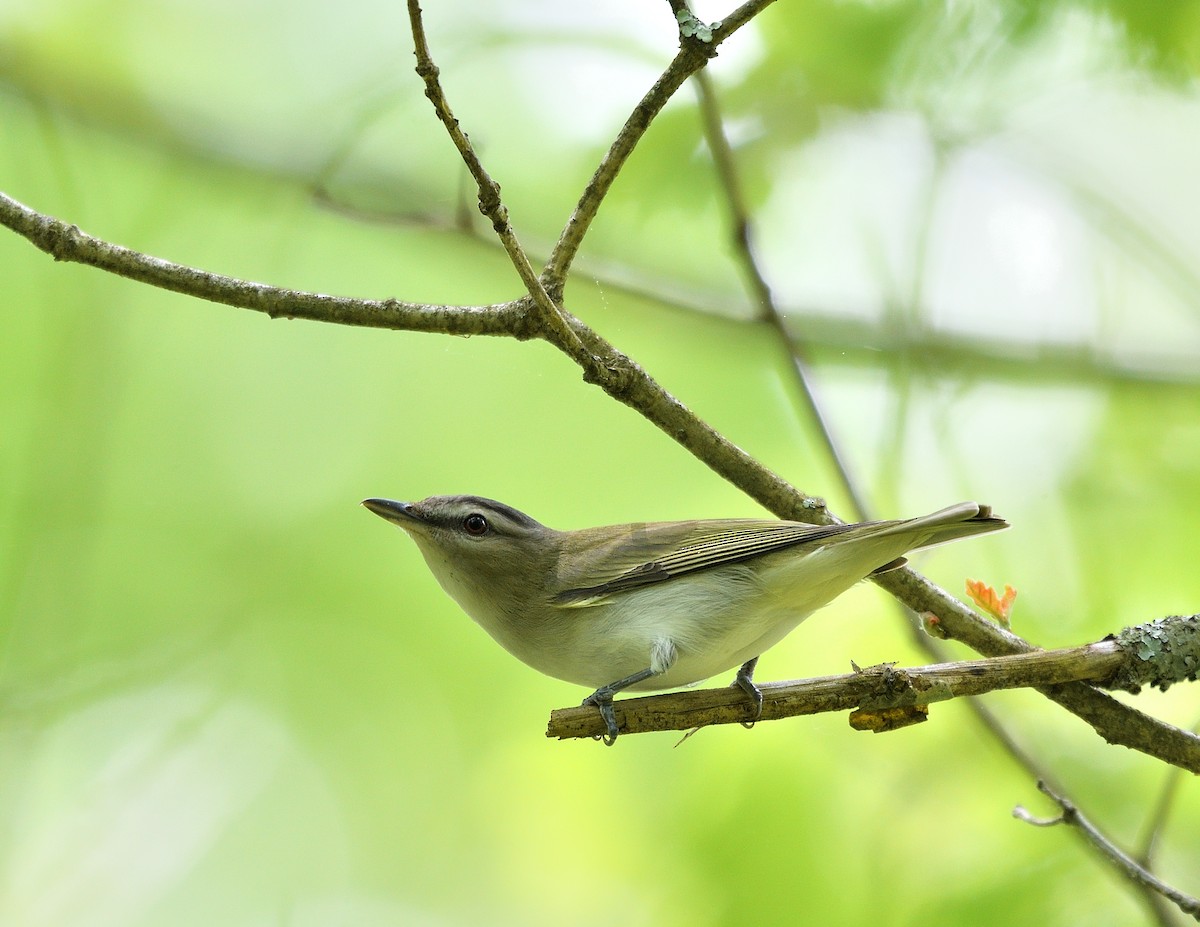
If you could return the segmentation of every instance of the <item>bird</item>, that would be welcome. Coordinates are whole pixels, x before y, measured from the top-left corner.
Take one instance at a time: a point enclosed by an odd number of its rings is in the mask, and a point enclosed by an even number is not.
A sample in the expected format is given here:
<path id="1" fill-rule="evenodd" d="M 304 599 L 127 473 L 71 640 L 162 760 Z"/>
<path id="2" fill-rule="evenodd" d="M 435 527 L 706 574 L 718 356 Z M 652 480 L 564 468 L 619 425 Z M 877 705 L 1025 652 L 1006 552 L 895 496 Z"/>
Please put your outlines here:
<path id="1" fill-rule="evenodd" d="M 862 579 L 904 566 L 907 552 L 1009 527 L 986 505 L 966 501 L 913 519 L 822 525 L 770 519 L 715 519 L 633 523 L 563 531 L 552 529 L 507 504 L 477 495 L 435 495 L 413 503 L 369 497 L 361 505 L 402 529 L 414 540 L 429 568 L 446 593 L 506 651 L 542 674 L 595 689 L 582 703 L 598 708 L 605 727 L 604 743 L 613 745 L 619 733 L 612 701 L 617 692 L 661 690 L 686 686 L 736 668 L 734 684 L 746 692 L 759 718 L 763 696 L 752 678 L 759 656 L 790 633 L 801 621 Z"/>

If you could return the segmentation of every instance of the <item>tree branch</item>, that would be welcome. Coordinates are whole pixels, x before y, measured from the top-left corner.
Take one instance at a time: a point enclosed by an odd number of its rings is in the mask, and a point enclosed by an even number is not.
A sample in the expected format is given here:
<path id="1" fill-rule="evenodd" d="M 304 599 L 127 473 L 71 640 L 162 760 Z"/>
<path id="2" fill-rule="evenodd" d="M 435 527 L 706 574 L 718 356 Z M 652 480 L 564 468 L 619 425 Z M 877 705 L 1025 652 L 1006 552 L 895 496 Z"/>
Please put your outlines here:
<path id="1" fill-rule="evenodd" d="M 408 8 L 417 64 L 415 70 L 425 83 L 427 96 L 478 186 L 478 207 L 490 221 L 533 302 L 532 307 L 540 318 L 542 334 L 571 358 L 582 365 L 592 359 L 579 336 L 571 327 L 565 314 L 550 296 L 535 272 L 509 221 L 508 211 L 500 196 L 500 185 L 487 173 L 450 107 L 439 80 L 439 71 L 431 56 L 424 30 L 419 0 L 408 0 Z"/>
<path id="2" fill-rule="evenodd" d="M 58 260 L 87 264 L 117 275 L 186 295 L 265 313 L 274 318 L 299 318 L 338 324 L 461 335 L 507 335 L 520 340 L 540 338 L 560 346 L 547 332 L 528 295 L 503 303 L 481 306 L 452 306 L 338 297 L 293 290 L 231 278 L 171 262 L 98 239 L 61 220 L 37 212 L 0 192 L 0 222 Z M 588 350 L 573 358 L 583 371 L 583 379 L 600 387 L 613 398 L 633 408 L 726 479 L 742 488 L 770 511 L 792 513 L 784 517 L 811 523 L 827 524 L 837 521 L 825 511 L 823 500 L 803 494 L 709 426 L 649 376 L 643 368 L 564 309 L 563 316 Z"/>
<path id="3" fill-rule="evenodd" d="M 1141 751 L 1169 763 L 1198 771 L 1196 758 L 1200 755 L 1200 736 L 1161 721 L 1079 682 L 1043 687 L 1040 692 L 1085 721 L 1106 741 Z M 946 634 L 985 656 L 998 656 L 1032 651 L 1035 647 L 1009 630 L 985 620 L 946 592 L 907 567 L 871 578 L 874 582 L 919 614 L 931 613 L 939 617 L 939 625 Z"/>
<path id="4" fill-rule="evenodd" d="M 753 222 L 742 191 L 733 149 L 726 134 L 715 91 L 707 70 L 702 68 L 694 77 L 706 137 L 729 214 L 733 253 L 740 263 L 747 287 L 758 305 L 760 316 L 770 324 L 788 350 L 799 391 L 839 474 L 857 520 L 870 519 L 865 496 L 854 480 L 817 398 L 802 342 L 785 321 L 755 254 Z M 996 715 L 979 698 L 969 698 L 967 704 L 977 719 L 1014 761 L 1040 782 L 1047 782 L 1048 775 L 1028 752 L 1021 748 Z M 922 707 L 853 712 L 849 718 L 856 729 L 886 730 L 927 719 L 928 710 Z M 934 660 L 945 662 L 944 650 L 933 636 L 923 633 L 920 624 L 908 622 L 914 643 Z M 1134 883 L 1163 925 L 1169 923 L 1163 898 L 1145 885 Z M 1161 818 L 1174 790 L 1168 785 L 1159 806 Z M 1181 781 L 1183 770 L 1173 766 L 1168 782 L 1175 784 Z M 1140 862 L 1149 869 L 1149 848 Z M 1150 840 L 1157 830 L 1152 827 Z"/>
<path id="5" fill-rule="evenodd" d="M 413 303 L 392 299 L 355 299 L 288 289 L 233 278 L 158 258 L 91 236 L 77 226 L 40 213 L 0 192 L 0 223 L 18 233 L 58 261 L 81 263 L 156 287 L 218 303 L 265 313 L 272 318 L 304 319 L 356 326 L 449 334 L 507 336 L 525 340 L 538 334 L 528 323 L 529 297 L 498 304 L 468 307 Z"/>
<path id="6" fill-rule="evenodd" d="M 910 707 L 1007 688 L 1036 687 L 1041 691 L 1070 682 L 1081 686 L 1088 683 L 1135 692 L 1148 683 L 1164 688 L 1172 681 L 1195 678 L 1200 662 L 1200 615 L 1157 620 L 1125 631 L 1113 639 L 1074 648 L 1025 653 L 898 670 L 890 664 L 844 675 L 760 686 L 764 699 L 761 721 L 856 708 L 870 712 Z M 732 688 L 687 690 L 615 702 L 618 725 L 623 734 L 667 730 L 683 730 L 715 724 L 741 723 L 753 720 L 752 707 L 741 689 Z M 599 711 L 591 705 L 555 710 L 551 715 L 546 736 L 562 739 L 596 736 L 605 732 Z M 1200 739 L 1173 760 L 1176 765 L 1200 774 Z M 1147 652 L 1146 640 L 1171 641 L 1151 654 Z"/>
<path id="7" fill-rule="evenodd" d="M 618 174 L 654 119 L 687 78 L 705 66 L 721 43 L 771 4 L 775 0 L 748 0 L 712 26 L 707 39 L 681 34 L 680 49 L 670 64 L 633 110 L 594 172 L 560 236 L 542 273 L 542 278 L 552 293 L 561 294 L 574 257 Z M 670 0 L 677 19 L 688 10 L 682 0 Z"/>
<path id="8" fill-rule="evenodd" d="M 1111 862 L 1129 879 L 1135 883 L 1153 890 L 1179 907 L 1182 911 L 1200 922 L 1200 900 L 1175 889 L 1161 880 L 1118 847 L 1086 818 L 1069 800 L 1057 794 L 1043 782 L 1038 782 L 1038 788 L 1060 807 L 1062 814 L 1054 819 L 1039 819 L 1020 806 L 1014 809 L 1013 816 L 1035 826 L 1044 827 L 1065 824 L 1077 828 L 1096 849 Z"/>
<path id="9" fill-rule="evenodd" d="M 1124 659 L 1115 644 L 1100 643 L 1078 648 L 898 669 L 889 663 L 841 675 L 759 685 L 764 697 L 761 721 L 859 708 L 877 710 L 915 706 L 1001 689 L 1027 687 L 1076 680 L 1098 680 L 1111 676 Z M 753 707 L 741 689 L 733 686 L 713 689 L 689 689 L 614 702 L 621 735 L 654 731 L 681 730 L 720 724 L 742 723 L 754 720 Z M 560 739 L 598 736 L 606 730 L 597 709 L 591 705 L 553 710 L 546 735 Z"/>

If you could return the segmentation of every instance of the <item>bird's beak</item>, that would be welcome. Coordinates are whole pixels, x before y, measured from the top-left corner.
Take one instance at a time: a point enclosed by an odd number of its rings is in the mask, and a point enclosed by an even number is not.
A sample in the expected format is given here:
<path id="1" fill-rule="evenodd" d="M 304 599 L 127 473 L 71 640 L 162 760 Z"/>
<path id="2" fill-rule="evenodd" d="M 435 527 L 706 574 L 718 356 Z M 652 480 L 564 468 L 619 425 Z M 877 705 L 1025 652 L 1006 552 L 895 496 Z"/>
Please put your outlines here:
<path id="1" fill-rule="evenodd" d="M 369 498 L 360 503 L 367 509 L 377 515 L 389 521 L 402 527 L 412 526 L 414 522 L 422 521 L 411 503 L 378 498 Z"/>

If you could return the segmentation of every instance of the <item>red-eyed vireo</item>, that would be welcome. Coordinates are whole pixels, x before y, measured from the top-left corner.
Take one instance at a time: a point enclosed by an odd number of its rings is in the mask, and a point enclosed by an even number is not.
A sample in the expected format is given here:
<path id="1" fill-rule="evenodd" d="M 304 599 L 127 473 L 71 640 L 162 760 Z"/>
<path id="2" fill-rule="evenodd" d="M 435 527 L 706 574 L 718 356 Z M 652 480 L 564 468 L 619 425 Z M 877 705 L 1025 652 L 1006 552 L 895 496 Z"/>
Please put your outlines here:
<path id="1" fill-rule="evenodd" d="M 900 567 L 906 552 L 1009 527 L 986 506 L 966 502 L 914 519 L 826 526 L 771 520 L 705 520 L 628 524 L 569 531 L 552 530 L 508 505 L 477 496 L 436 496 L 412 503 L 368 498 L 362 505 L 408 532 L 443 589 L 508 652 L 544 674 L 597 689 L 584 702 L 600 709 L 610 745 L 619 734 L 611 699 L 623 689 L 651 690 L 679 687 L 740 666 L 735 680 L 761 711 L 762 695 L 751 679 L 757 658 L 811 614 L 864 577 Z"/>

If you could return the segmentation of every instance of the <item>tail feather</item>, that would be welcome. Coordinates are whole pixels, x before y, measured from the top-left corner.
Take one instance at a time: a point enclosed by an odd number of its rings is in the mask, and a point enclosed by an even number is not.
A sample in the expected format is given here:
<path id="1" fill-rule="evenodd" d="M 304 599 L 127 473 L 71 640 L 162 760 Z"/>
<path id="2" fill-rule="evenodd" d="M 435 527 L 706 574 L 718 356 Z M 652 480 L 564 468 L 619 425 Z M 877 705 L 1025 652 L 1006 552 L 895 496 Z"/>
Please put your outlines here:
<path id="1" fill-rule="evenodd" d="M 924 549 L 962 538 L 1009 528 L 1009 523 L 1001 517 L 993 515 L 991 507 L 972 502 L 963 502 L 917 518 L 896 521 L 879 531 L 877 536 L 902 535 L 908 539 L 908 550 Z M 877 574 L 900 568 L 908 562 L 904 556 L 893 559 L 871 572 Z"/>

